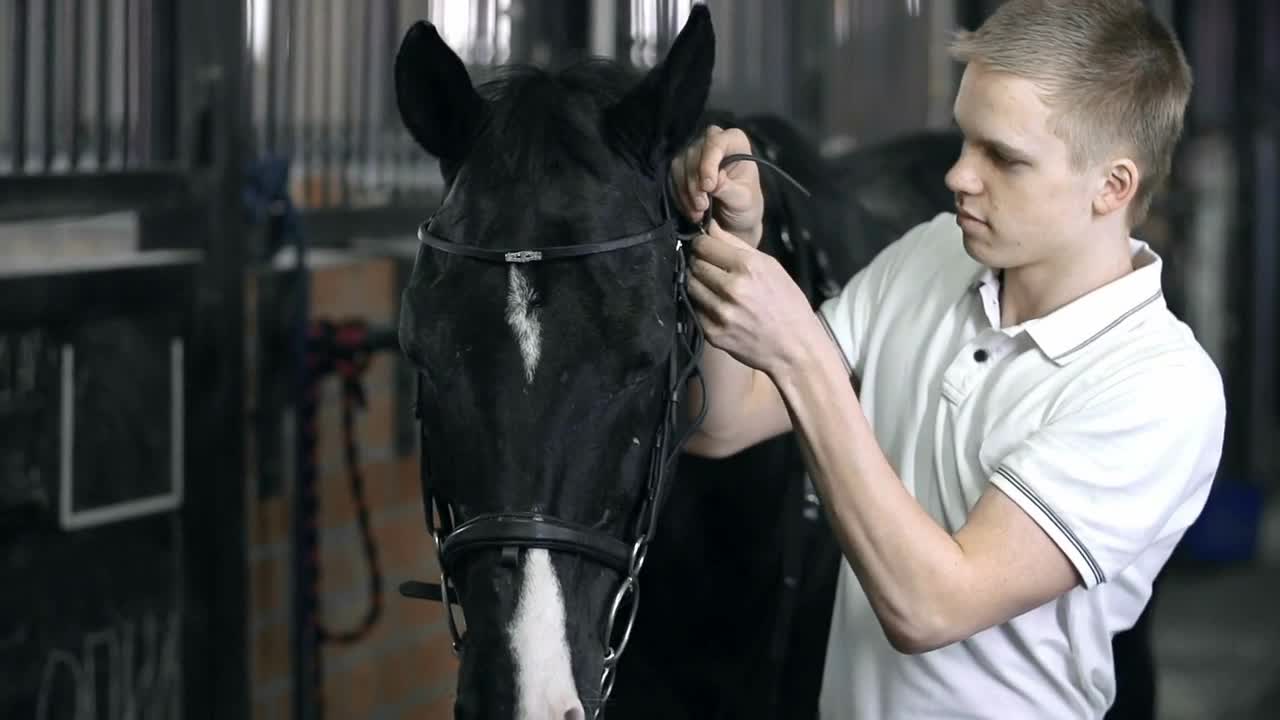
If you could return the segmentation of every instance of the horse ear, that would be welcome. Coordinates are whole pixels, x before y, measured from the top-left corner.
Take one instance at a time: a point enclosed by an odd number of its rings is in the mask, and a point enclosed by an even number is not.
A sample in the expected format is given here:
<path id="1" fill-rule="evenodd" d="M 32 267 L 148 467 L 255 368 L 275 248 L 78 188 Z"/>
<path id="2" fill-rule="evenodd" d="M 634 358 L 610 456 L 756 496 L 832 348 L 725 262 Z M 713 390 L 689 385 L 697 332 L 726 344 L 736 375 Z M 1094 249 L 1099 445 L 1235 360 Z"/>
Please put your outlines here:
<path id="1" fill-rule="evenodd" d="M 676 153 L 691 139 L 698 127 L 709 95 L 715 56 L 715 38 L 709 12 L 704 4 L 693 6 L 688 19 L 662 63 L 653 69 L 622 99 L 606 110 L 605 121 L 608 132 L 624 152 L 635 154 L 643 161 L 657 166 Z"/>
<path id="2" fill-rule="evenodd" d="M 394 73 L 397 102 L 402 121 L 412 136 L 428 153 L 447 163 L 456 164 L 467 154 L 485 119 L 486 103 L 477 92 L 462 60 L 442 39 L 433 24 L 419 21 L 411 26 L 403 39 L 395 59 Z"/>

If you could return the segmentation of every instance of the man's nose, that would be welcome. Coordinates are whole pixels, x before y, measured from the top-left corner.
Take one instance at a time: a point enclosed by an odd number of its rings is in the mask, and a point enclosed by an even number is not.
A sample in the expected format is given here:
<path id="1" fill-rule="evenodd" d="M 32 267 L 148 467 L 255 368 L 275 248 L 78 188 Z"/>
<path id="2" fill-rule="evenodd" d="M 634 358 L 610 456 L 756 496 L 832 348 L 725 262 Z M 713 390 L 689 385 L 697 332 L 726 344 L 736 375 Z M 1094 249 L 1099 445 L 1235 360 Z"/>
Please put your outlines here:
<path id="1" fill-rule="evenodd" d="M 945 177 L 945 184 L 952 193 L 958 195 L 977 195 L 981 193 L 982 187 L 981 181 L 971 167 L 965 154 L 962 154 L 948 172 Z"/>

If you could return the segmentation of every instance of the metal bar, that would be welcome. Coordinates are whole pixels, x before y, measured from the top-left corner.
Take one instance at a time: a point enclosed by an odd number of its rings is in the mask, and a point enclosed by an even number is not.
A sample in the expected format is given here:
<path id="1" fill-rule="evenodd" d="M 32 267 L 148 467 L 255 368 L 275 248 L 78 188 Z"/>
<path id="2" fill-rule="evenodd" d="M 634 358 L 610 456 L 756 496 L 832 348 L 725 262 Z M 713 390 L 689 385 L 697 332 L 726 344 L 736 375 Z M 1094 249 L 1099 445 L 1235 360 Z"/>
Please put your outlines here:
<path id="1" fill-rule="evenodd" d="M 154 92 L 154 73 L 159 70 L 157 60 L 153 24 L 155 17 L 155 0 L 138 0 L 135 30 L 136 34 L 137 98 L 137 105 L 135 115 L 135 145 L 138 164 L 144 166 L 151 164 L 154 159 L 154 145 L 156 138 L 153 113 L 156 107 Z"/>
<path id="2" fill-rule="evenodd" d="M 1251 477 L 1269 484 L 1265 491 L 1275 491 L 1275 452 L 1272 442 L 1275 430 L 1276 372 L 1277 364 L 1276 299 L 1277 283 L 1280 279 L 1280 214 L 1275 203 L 1263 199 L 1280 197 L 1280 144 L 1274 132 L 1258 127 L 1254 132 L 1253 181 L 1253 215 L 1252 261 L 1253 269 L 1251 306 L 1253 343 L 1251 365 L 1253 407 L 1248 423 L 1251 436 Z"/>
<path id="3" fill-rule="evenodd" d="M 343 204 L 351 205 L 351 177 L 354 166 L 354 147 L 358 132 L 358 111 L 356 107 L 358 94 L 358 81 L 364 77 L 360 74 L 363 69 L 363 58 L 360 52 L 362 44 L 362 35 L 359 30 L 362 17 L 367 17 L 367 8 L 350 0 L 343 0 L 346 9 L 347 41 L 343 56 L 347 58 L 356 58 L 355 62 L 343 65 L 345 82 L 344 103 L 345 116 L 341 136 L 341 151 L 340 192 Z"/>
<path id="4" fill-rule="evenodd" d="M 386 124 L 387 96 L 395 94 L 384 89 L 394 81 L 385 79 L 389 74 L 383 71 L 382 54 L 374 55 L 374 48 L 379 46 L 388 47 L 386 27 L 389 23 L 387 16 L 389 2 L 371 4 L 368 33 L 368 72 L 365 76 L 369 82 L 366 91 L 369 101 L 367 105 L 371 123 L 367 129 L 364 152 L 367 170 L 365 177 L 367 190 L 372 193 L 378 190 L 382 171 L 381 150 L 381 137 Z"/>
<path id="5" fill-rule="evenodd" d="M 174 0 L 147 0 L 153 4 L 148 17 L 147 47 L 151 59 L 143 67 L 149 67 L 147 101 L 147 155 L 151 166 L 167 165 L 174 162 L 177 157 L 177 128 L 178 124 L 177 111 L 180 106 L 176 96 L 175 80 L 178 63 L 178 52 L 176 27 L 177 17 Z"/>
<path id="6" fill-rule="evenodd" d="M 321 203 L 326 206 L 332 205 L 335 200 L 332 186 L 334 131 L 335 120 L 332 105 L 334 94 L 333 79 L 336 56 L 333 33 L 334 29 L 334 0 L 320 0 L 319 21 L 322 27 L 322 33 L 317 33 L 316 41 L 319 46 L 318 56 L 323 59 L 323 69 L 321 77 L 319 125 L 321 181 Z"/>
<path id="7" fill-rule="evenodd" d="M 311 97 L 314 73 L 310 72 L 314 56 L 310 39 L 312 34 L 312 3 L 298 0 L 294 3 L 298 18 L 294 28 L 296 58 L 293 67 L 295 71 L 295 81 L 299 89 L 298 102 L 297 148 L 295 156 L 296 177 L 300 184 L 300 191 L 296 200 L 302 206 L 309 206 L 309 197 L 306 189 L 309 181 L 311 145 L 310 115 L 311 111 Z"/>
<path id="8" fill-rule="evenodd" d="M 362 120 L 358 154 L 361 169 L 360 178 L 361 191 L 367 195 L 372 190 L 371 171 L 374 166 L 372 152 L 375 127 L 375 87 L 382 87 L 375 80 L 373 73 L 373 50 L 376 36 L 377 20 L 380 16 L 378 4 L 366 6 L 363 44 L 360 55 L 361 68 L 359 76 L 363 83 Z"/>
<path id="9" fill-rule="evenodd" d="M 279 3 L 275 0 L 256 0 L 260 2 L 268 2 L 266 44 L 264 53 L 266 60 L 266 92 L 264 114 L 264 146 L 267 153 L 272 154 L 277 151 L 278 134 L 276 126 L 277 118 L 277 45 L 276 41 L 280 31 L 278 7 Z"/>
<path id="10" fill-rule="evenodd" d="M 1219 63 L 1222 83 L 1208 108 L 1214 115 L 1205 115 L 1205 120 L 1213 119 L 1226 131 L 1233 159 L 1227 171 L 1233 174 L 1230 206 L 1238 215 L 1234 222 L 1235 240 L 1226 250 L 1229 276 L 1243 278 L 1243 282 L 1225 282 L 1217 291 L 1225 303 L 1224 312 L 1229 315 L 1247 317 L 1254 311 L 1250 306 L 1253 272 L 1252 213 L 1242 212 L 1252 200 L 1252 130 L 1246 107 L 1236 102 L 1237 98 L 1251 97 L 1249 33 L 1244 9 L 1235 4 L 1198 4 L 1199 13 L 1218 21 L 1218 28 L 1202 22 L 1197 28 L 1197 39 L 1201 55 L 1207 59 L 1215 49 L 1222 55 Z M 1248 332 L 1237 332 L 1223 339 L 1223 377 L 1227 406 L 1232 408 L 1239 422 L 1228 416 L 1219 473 L 1249 482 L 1251 433 L 1245 422 L 1253 416 L 1256 399 L 1252 394 L 1249 362 L 1252 356 L 1251 337 Z M 1205 81 L 1197 77 L 1198 86 L 1205 90 Z M 1211 28 L 1222 33 L 1211 38 Z"/>
<path id="11" fill-rule="evenodd" d="M 45 54 L 43 111 L 43 165 L 40 170 L 47 173 L 52 167 L 53 161 L 54 141 L 55 93 L 58 77 L 55 48 L 56 32 L 56 5 L 48 2 L 45 6 L 44 48 Z"/>
<path id="12" fill-rule="evenodd" d="M 298 14 L 295 0 L 282 0 L 284 4 L 283 12 L 286 19 L 283 25 L 287 32 L 284 53 L 284 66 L 283 71 L 281 120 L 283 136 L 280 140 L 281 152 L 293 156 L 293 171 L 296 177 L 296 129 L 294 125 L 294 88 L 298 82 L 296 61 L 298 38 Z"/>
<path id="13" fill-rule="evenodd" d="M 320 613 L 316 571 L 317 533 L 312 524 L 316 510 L 315 424 L 316 402 L 316 382 L 307 359 L 310 283 L 306 260 L 307 244 L 305 233 L 296 233 L 297 251 L 293 273 L 296 323 L 292 329 L 293 339 L 295 454 L 296 472 L 293 491 L 293 600 L 294 644 L 293 673 L 294 687 L 293 716 L 295 720 L 311 720 L 323 717 L 321 705 L 322 674 L 316 620 Z"/>
<path id="14" fill-rule="evenodd" d="M 588 54 L 603 57 L 615 57 L 616 49 L 616 28 L 618 20 L 618 5 L 617 0 L 590 0 L 589 14 L 590 30 L 588 50 Z"/>
<path id="15" fill-rule="evenodd" d="M 10 116 L 11 128 L 13 168 L 14 174 L 23 173 L 26 159 L 26 117 L 28 48 L 27 43 L 28 0 L 14 0 L 14 14 L 12 22 L 11 57 L 13 103 Z"/>
<path id="16" fill-rule="evenodd" d="M 388 142 L 390 149 L 390 169 L 389 192 L 388 196 L 394 202 L 399 202 L 406 174 L 406 166 L 407 146 L 406 139 L 407 133 L 399 132 L 393 132 L 389 134 Z M 391 30 L 392 34 L 396 35 L 407 19 L 403 4 L 397 1 L 397 6 L 395 14 L 392 19 Z M 468 25 L 472 33 L 467 42 L 469 46 L 463 61 L 470 63 L 475 53 L 474 20 L 469 18 Z M 468 17 L 473 19 L 476 9 L 473 5 L 468 8 Z"/>
<path id="17" fill-rule="evenodd" d="M 96 66 L 97 94 L 96 98 L 97 110 L 97 134 L 96 138 L 99 170 L 107 166 L 109 158 L 110 133 L 108 107 L 108 97 L 110 53 L 110 24 L 112 0 L 97 0 L 97 61 Z"/>
<path id="18" fill-rule="evenodd" d="M 134 41 L 136 50 L 134 56 L 136 86 L 133 125 L 135 164 L 143 167 L 152 161 L 152 143 L 154 139 L 151 113 L 153 109 L 152 80 L 150 71 L 154 68 L 155 55 L 152 43 L 151 22 L 153 18 L 155 0 L 136 0 L 135 10 Z"/>
<path id="19" fill-rule="evenodd" d="M 378 153 L 381 166 L 378 178 L 380 189 L 387 191 L 394 190 L 397 167 L 396 163 L 397 133 L 390 132 L 390 126 L 394 125 L 392 119 L 396 106 L 394 87 L 383 86 L 388 88 L 385 94 L 387 98 L 387 114 L 384 118 L 380 128 Z M 400 5 L 398 0 L 387 0 L 387 11 L 384 28 L 385 37 L 384 46 L 388 48 L 398 47 L 400 31 Z M 386 77 L 391 77 L 391 62 L 384 54 L 379 71 Z"/>
<path id="20" fill-rule="evenodd" d="M 169 234 L 184 233 L 183 241 L 208 251 L 197 272 L 197 287 L 188 314 L 192 339 L 187 343 L 186 364 L 188 421 L 195 425 L 186 431 L 187 508 L 202 508 L 183 517 L 183 538 L 190 548 L 184 557 L 202 563 L 197 571 L 189 560 L 186 590 L 202 612 L 202 622 L 190 624 L 191 643 L 184 637 L 186 668 L 183 677 L 187 714 L 244 719 L 252 715 L 247 664 L 248 604 L 240 600 L 249 586 L 246 558 L 248 531 L 243 484 L 217 481 L 221 477 L 235 477 L 245 458 L 243 434 L 217 431 L 245 413 L 242 360 L 245 344 L 244 306 L 247 233 L 242 208 L 244 146 L 241 60 L 244 44 L 244 0 L 175 1 L 174 20 L 180 30 L 175 45 L 175 75 L 172 85 L 184 101 L 178 106 L 203 111 L 204 119 L 185 112 L 177 116 L 183 124 L 182 138 L 201 137 L 201 151 L 184 141 L 180 154 L 193 160 L 193 179 L 200 187 L 187 214 L 173 217 Z M 157 233 L 166 229 L 158 222 Z"/>
<path id="21" fill-rule="evenodd" d="M 343 105 L 346 98 L 346 76 L 350 74 L 350 69 L 342 60 L 349 56 L 350 46 L 346 33 L 342 32 L 342 27 L 346 25 L 345 15 L 346 0 L 328 0 L 328 10 L 329 24 L 326 28 L 327 47 L 326 56 L 329 60 L 330 72 L 326 73 L 326 119 L 327 127 L 326 184 L 329 204 L 338 205 L 343 201 L 342 184 L 340 180 L 342 164 L 343 137 L 347 127 Z"/>
<path id="22" fill-rule="evenodd" d="M 359 132 L 357 136 L 356 163 L 360 169 L 359 178 L 359 186 L 362 193 L 367 195 L 371 189 L 369 181 L 369 171 L 372 166 L 371 156 L 374 108 L 374 91 L 375 83 L 372 74 L 372 58 L 378 9 L 378 5 L 366 5 L 361 7 L 365 16 L 359 58 L 360 66 L 358 76 L 361 81 L 363 89 L 360 108 Z"/>
<path id="23" fill-rule="evenodd" d="M 124 58 L 122 70 L 123 91 L 122 96 L 123 110 L 121 122 L 121 166 L 126 168 L 130 167 L 129 155 L 131 127 L 132 67 L 132 57 L 134 53 L 132 46 L 131 20 L 134 0 L 123 0 L 123 30 L 121 37 Z"/>
<path id="24" fill-rule="evenodd" d="M 1237 5 L 1237 109 L 1242 145 L 1247 151 L 1241 154 L 1241 197 L 1239 205 L 1250 218 L 1244 223 L 1247 235 L 1241 254 L 1249 269 L 1247 280 L 1248 291 L 1240 300 L 1240 316 L 1253 318 L 1244 347 L 1249 356 L 1246 362 L 1248 413 L 1240 424 L 1246 428 L 1248 452 L 1243 463 L 1249 480 L 1267 492 L 1274 472 L 1274 421 L 1272 410 L 1275 394 L 1274 376 L 1276 371 L 1274 301 L 1280 254 L 1277 250 L 1275 199 L 1279 190 L 1275 123 L 1266 116 L 1276 110 L 1267 103 L 1267 32 L 1268 18 L 1263 6 L 1275 5 L 1254 0 L 1245 0 Z"/>
<path id="25" fill-rule="evenodd" d="M 80 9 L 79 2 L 70 9 L 71 39 L 71 101 L 68 115 L 69 133 L 69 166 L 73 171 L 79 167 L 80 138 L 80 105 L 82 93 L 82 49 L 84 42 L 83 24 L 81 16 L 76 10 Z"/>
<path id="26" fill-rule="evenodd" d="M 316 628 L 311 615 L 315 610 L 314 565 L 307 560 L 315 545 L 315 534 L 306 521 L 312 509 L 314 478 L 307 472 L 314 439 L 306 422 L 308 375 L 306 348 L 310 287 L 307 266 L 308 242 L 307 233 L 292 233 L 296 251 L 291 281 L 293 291 L 295 324 L 292 329 L 294 372 L 293 402 L 295 443 L 294 448 L 295 473 L 292 503 L 293 525 L 293 549 L 292 666 L 293 720 L 310 720 L 319 716 L 316 695 L 319 685 Z M 300 150 L 297 155 L 297 176 L 302 183 L 297 203 L 304 208 L 312 207 L 313 138 L 315 78 L 319 56 L 315 48 L 317 32 L 315 4 L 299 0 L 295 7 L 298 13 L 294 29 L 298 57 L 294 65 L 301 77 L 294 77 L 299 88 Z"/>
<path id="27" fill-rule="evenodd" d="M 320 171 L 321 120 L 322 116 L 321 94 L 322 90 L 318 75 L 325 74 L 321 65 L 323 49 L 321 43 L 321 35 L 323 23 L 322 15 L 314 0 L 312 0 L 306 31 L 308 61 L 302 65 L 306 74 L 305 135 L 305 151 L 307 159 L 307 174 L 303 177 L 307 190 L 304 201 L 307 207 L 312 207 L 320 204 L 315 194 L 316 178 Z"/>
<path id="28" fill-rule="evenodd" d="M 255 57 L 255 39 L 259 31 L 257 6 L 268 0 L 241 0 L 246 6 L 246 17 L 247 29 L 241 49 L 240 62 L 242 66 L 242 79 L 246 110 L 245 115 L 250 138 L 257 140 L 261 138 L 262 129 L 257 125 L 257 102 L 256 89 L 257 61 Z M 253 148 L 255 152 L 261 152 L 261 146 Z"/>

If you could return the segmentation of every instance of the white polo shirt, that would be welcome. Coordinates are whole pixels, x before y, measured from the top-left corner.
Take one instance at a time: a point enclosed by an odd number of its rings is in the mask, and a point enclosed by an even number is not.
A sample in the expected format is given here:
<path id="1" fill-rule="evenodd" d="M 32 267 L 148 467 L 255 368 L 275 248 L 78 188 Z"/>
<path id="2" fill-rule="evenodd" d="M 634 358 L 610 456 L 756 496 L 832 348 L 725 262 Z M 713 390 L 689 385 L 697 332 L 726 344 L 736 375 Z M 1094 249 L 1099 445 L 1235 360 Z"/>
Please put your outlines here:
<path id="1" fill-rule="evenodd" d="M 1010 497 L 1037 522 L 1073 563 L 1083 583 L 1060 598 L 963 641 L 921 655 L 901 655 L 890 646 L 851 568 L 841 562 L 820 702 L 821 716 L 826 719 L 967 718 L 1101 718 L 1115 697 L 1111 636 L 1133 625 L 1149 598 L 1151 583 L 1206 500 L 1221 454 L 1225 409 L 1220 373 L 1186 326 L 1169 313 L 1160 290 L 1161 259 L 1145 244 L 1131 239 L 1135 271 L 1045 316 L 1015 327 L 1001 328 L 997 277 L 967 255 L 953 214 L 945 213 L 917 227 L 880 254 L 819 310 L 861 384 L 860 401 L 883 450 L 910 492 L 940 525 L 954 534 L 989 483 Z"/>

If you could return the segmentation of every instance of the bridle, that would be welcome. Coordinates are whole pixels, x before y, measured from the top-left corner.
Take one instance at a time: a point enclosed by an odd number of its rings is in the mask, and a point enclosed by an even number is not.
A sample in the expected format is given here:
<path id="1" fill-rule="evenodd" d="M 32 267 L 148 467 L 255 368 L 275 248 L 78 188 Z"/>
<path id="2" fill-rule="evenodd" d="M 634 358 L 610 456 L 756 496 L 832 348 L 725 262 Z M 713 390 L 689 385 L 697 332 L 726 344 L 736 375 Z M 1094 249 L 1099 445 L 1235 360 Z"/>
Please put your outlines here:
<path id="1" fill-rule="evenodd" d="M 456 525 L 452 507 L 436 493 L 427 457 L 427 426 L 424 420 L 425 399 L 422 374 L 418 372 L 416 412 L 422 439 L 420 475 L 426 525 L 435 545 L 440 571 L 440 584 L 409 581 L 399 587 L 404 596 L 443 602 L 454 653 L 460 656 L 466 646 L 452 609 L 458 598 L 450 573 L 461 557 L 477 549 L 500 549 L 505 563 L 514 564 L 521 549 L 539 549 L 581 555 L 618 572 L 622 577 L 613 595 L 605 627 L 605 651 L 600 694 L 594 717 L 599 718 L 614 686 L 617 665 L 629 641 L 639 605 L 639 578 L 675 464 L 684 446 L 703 421 L 707 408 L 705 391 L 701 409 L 682 435 L 676 437 L 681 390 L 691 378 L 700 377 L 700 361 L 704 346 L 703 332 L 688 297 L 688 268 L 693 239 L 700 233 L 681 234 L 671 213 L 670 187 L 663 181 L 662 223 L 648 230 L 608 241 L 527 249 L 489 249 L 455 243 L 432 232 L 430 218 L 419 226 L 418 237 L 423 244 L 437 251 L 492 263 L 517 264 L 561 261 L 627 249 L 657 241 L 674 241 L 677 265 L 672 280 L 677 315 L 668 362 L 666 403 L 651 453 L 648 477 L 628 540 L 544 513 L 530 512 L 483 513 Z M 803 186 L 771 162 L 749 154 L 731 154 L 722 159 L 721 168 L 743 159 L 770 167 L 807 195 Z M 617 643 L 612 642 L 615 630 L 621 630 Z M 631 601 L 624 615 L 620 614 L 627 599 Z"/>

